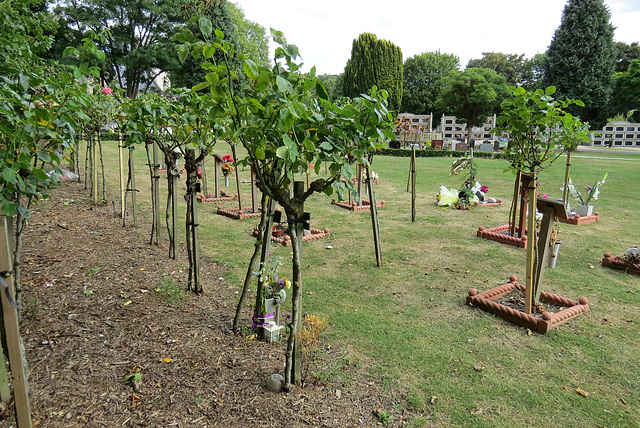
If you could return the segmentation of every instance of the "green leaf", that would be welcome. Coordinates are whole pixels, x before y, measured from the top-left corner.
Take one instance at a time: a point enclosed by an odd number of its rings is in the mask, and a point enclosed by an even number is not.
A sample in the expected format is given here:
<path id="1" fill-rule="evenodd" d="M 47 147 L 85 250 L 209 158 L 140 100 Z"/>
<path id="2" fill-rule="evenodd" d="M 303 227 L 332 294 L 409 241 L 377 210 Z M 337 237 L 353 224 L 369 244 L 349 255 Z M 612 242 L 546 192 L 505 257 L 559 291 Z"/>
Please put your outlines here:
<path id="1" fill-rule="evenodd" d="M 205 88 L 209 87 L 212 84 L 209 82 L 201 82 L 193 87 L 192 90 L 194 91 L 198 91 Z"/>
<path id="2" fill-rule="evenodd" d="M 215 47 L 210 45 L 206 45 L 203 49 L 203 56 L 206 58 L 211 58 L 215 53 L 216 49 Z"/>
<path id="3" fill-rule="evenodd" d="M 255 154 L 258 159 L 260 160 L 264 160 L 266 156 L 265 155 L 265 151 L 261 147 L 257 147 L 255 150 Z"/>
<path id="4" fill-rule="evenodd" d="M 214 84 L 218 83 L 219 79 L 219 78 L 218 74 L 214 72 L 211 72 L 206 74 L 205 79 L 208 82 L 212 84 Z"/>
<path id="5" fill-rule="evenodd" d="M 2 176 L 5 182 L 10 183 L 17 184 L 16 175 L 12 168 L 4 168 L 2 172 Z"/>
<path id="6" fill-rule="evenodd" d="M 13 202 L 6 200 L 2 200 L 2 214 L 3 214 L 7 216 L 15 216 L 17 213 L 17 208 L 16 210 L 17 205 Z"/>
<path id="7" fill-rule="evenodd" d="M 276 156 L 281 159 L 287 159 L 288 149 L 286 146 L 279 146 L 276 151 Z"/>
<path id="8" fill-rule="evenodd" d="M 124 382 L 140 382 L 142 378 L 142 373 L 133 373 L 135 374 L 130 374 L 125 376 L 124 380 L 126 381 Z"/>
<path id="9" fill-rule="evenodd" d="M 330 99 L 329 98 L 328 94 L 324 85 L 321 81 L 318 81 L 315 87 L 317 96 L 321 99 L 326 100 Z"/>
<path id="10" fill-rule="evenodd" d="M 211 20 L 207 17 L 203 16 L 199 18 L 199 27 L 204 36 L 208 37 L 212 34 L 213 28 Z"/>
<path id="11" fill-rule="evenodd" d="M 265 108 L 259 101 L 254 98 L 250 98 L 249 100 L 250 104 L 259 110 L 264 111 L 265 109 Z"/>
<path id="12" fill-rule="evenodd" d="M 250 79 L 255 80 L 257 79 L 258 75 L 258 71 L 255 62 L 250 59 L 246 59 L 243 64 L 243 68 L 245 73 Z"/>
<path id="13" fill-rule="evenodd" d="M 51 158 L 49 154 L 47 152 L 39 150 L 39 151 L 36 152 L 39 159 L 44 162 L 47 163 L 51 163 Z"/>
<path id="14" fill-rule="evenodd" d="M 291 93 L 293 88 L 290 82 L 279 75 L 277 75 L 276 78 L 276 84 L 280 92 Z"/>

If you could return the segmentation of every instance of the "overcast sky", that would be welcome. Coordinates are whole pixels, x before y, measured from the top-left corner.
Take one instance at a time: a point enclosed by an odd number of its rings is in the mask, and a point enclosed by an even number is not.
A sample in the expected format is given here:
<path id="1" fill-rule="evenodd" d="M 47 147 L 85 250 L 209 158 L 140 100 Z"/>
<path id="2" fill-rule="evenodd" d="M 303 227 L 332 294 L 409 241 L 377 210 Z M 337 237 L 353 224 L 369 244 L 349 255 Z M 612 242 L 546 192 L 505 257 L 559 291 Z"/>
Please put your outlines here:
<path id="1" fill-rule="evenodd" d="M 269 35 L 270 28 L 282 31 L 290 44 L 297 44 L 307 72 L 315 64 L 318 74 L 341 74 L 351 53 L 352 42 L 362 33 L 369 32 L 402 48 L 404 59 L 426 52 L 439 52 L 457 55 L 463 69 L 470 59 L 480 59 L 483 52 L 496 52 L 522 54 L 527 58 L 546 51 L 560 22 L 567 0 L 438 0 L 407 0 L 395 2 L 386 0 L 325 0 L 321 1 L 297 0 L 229 0 L 240 6 L 244 11 L 246 18 L 263 26 Z M 640 42 L 640 0 L 605 0 L 611 14 L 611 21 L 616 29 L 613 40 L 627 43 Z"/>

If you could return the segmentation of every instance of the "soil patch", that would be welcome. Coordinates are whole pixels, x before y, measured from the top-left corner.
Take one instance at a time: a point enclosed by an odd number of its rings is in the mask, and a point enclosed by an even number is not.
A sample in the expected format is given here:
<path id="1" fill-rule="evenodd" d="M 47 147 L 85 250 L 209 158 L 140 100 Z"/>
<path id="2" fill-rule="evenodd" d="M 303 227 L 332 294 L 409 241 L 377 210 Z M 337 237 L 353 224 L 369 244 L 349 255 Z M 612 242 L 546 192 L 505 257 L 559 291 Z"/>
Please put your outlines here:
<path id="1" fill-rule="evenodd" d="M 52 199 L 36 206 L 24 238 L 23 265 L 23 317 L 21 328 L 29 369 L 30 394 L 34 427 L 198 426 L 245 427 L 320 426 L 324 427 L 369 426 L 380 424 L 373 412 L 404 400 L 383 389 L 353 358 L 343 360 L 340 375 L 327 382 L 312 382 L 287 394 L 270 393 L 266 388 L 267 376 L 283 371 L 284 344 L 256 342 L 230 332 L 238 286 L 226 283 L 224 269 L 204 258 L 201 272 L 205 280 L 205 294 L 197 296 L 187 294 L 182 307 L 170 304 L 172 286 L 186 283 L 186 256 L 183 248 L 179 249 L 179 260 L 169 260 L 166 246 L 148 245 L 150 219 L 140 214 L 140 228 L 123 227 L 112 206 L 93 207 L 81 183 L 67 183 L 51 193 Z M 388 426 L 400 426 L 412 418 L 412 412 L 406 409 L 399 413 L 394 412 Z M 343 350 L 334 344 L 321 352 L 337 361 Z M 2 413 L 2 426 L 15 426 L 13 408 Z M 139 382 L 125 382 L 125 376 L 139 374 Z M 244 325 L 251 326 L 251 314 L 248 309 L 244 316 Z"/>

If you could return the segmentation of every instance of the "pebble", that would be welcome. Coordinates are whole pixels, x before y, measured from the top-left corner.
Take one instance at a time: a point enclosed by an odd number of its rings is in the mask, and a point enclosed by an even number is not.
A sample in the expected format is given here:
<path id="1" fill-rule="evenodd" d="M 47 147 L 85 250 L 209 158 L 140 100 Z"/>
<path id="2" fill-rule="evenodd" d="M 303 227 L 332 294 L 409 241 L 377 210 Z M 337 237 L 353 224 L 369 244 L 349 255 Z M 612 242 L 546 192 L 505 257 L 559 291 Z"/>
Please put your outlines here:
<path id="1" fill-rule="evenodd" d="M 279 374 L 273 374 L 267 378 L 267 387 L 270 391 L 275 392 L 282 392 L 283 388 L 284 380 L 283 376 Z"/>

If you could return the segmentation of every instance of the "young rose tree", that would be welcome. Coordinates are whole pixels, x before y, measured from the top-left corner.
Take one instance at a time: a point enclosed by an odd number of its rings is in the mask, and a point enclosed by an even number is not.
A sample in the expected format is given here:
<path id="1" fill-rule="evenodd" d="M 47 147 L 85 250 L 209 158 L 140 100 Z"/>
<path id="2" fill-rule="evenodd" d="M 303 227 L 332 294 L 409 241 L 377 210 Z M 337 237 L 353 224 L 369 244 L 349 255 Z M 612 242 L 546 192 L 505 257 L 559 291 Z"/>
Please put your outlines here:
<path id="1" fill-rule="evenodd" d="M 369 93 L 341 106 L 330 102 L 323 84 L 315 74 L 315 66 L 308 75 L 300 71 L 300 63 L 294 62 L 299 55 L 297 47 L 287 43 L 282 33 L 272 30 L 272 35 L 277 44 L 273 68 L 268 68 L 257 64 L 249 59 L 245 60 L 244 69 L 247 79 L 253 82 L 249 91 L 242 96 L 235 94 L 231 83 L 235 77 L 226 64 L 203 63 L 209 71 L 204 82 L 193 89 L 210 88 L 212 98 L 216 100 L 215 112 L 224 107 L 229 125 L 227 138 L 240 143 L 247 151 L 246 157 L 236 161 L 243 165 L 251 165 L 255 170 L 259 189 L 283 207 L 288 225 L 287 232 L 293 244 L 293 301 L 292 320 L 286 353 L 285 390 L 289 390 L 292 383 L 300 383 L 301 351 L 297 336 L 301 323 L 302 270 L 301 241 L 304 201 L 314 193 L 323 192 L 330 195 L 335 189 L 342 193 L 347 185 L 354 192 L 352 160 L 368 166 L 369 155 L 378 149 L 382 140 L 395 138 L 391 128 L 391 116 L 386 106 L 387 93 L 373 88 Z M 214 43 L 202 45 L 185 34 L 182 40 L 187 42 L 182 52 L 202 52 L 207 59 L 212 55 L 211 47 L 224 50 L 222 33 L 216 30 Z M 322 161 L 328 164 L 328 174 L 312 181 L 307 189 L 300 185 L 293 193 L 294 174 L 320 173 Z M 201 28 L 206 36 L 207 23 L 201 18 Z M 346 184 L 338 179 L 347 178 Z"/>
<path id="2" fill-rule="evenodd" d="M 536 189 L 538 173 L 548 167 L 560 156 L 575 149 L 579 143 L 588 141 L 587 127 L 576 117 L 567 112 L 566 108 L 571 105 L 584 106 L 581 100 L 555 100 L 552 96 L 555 92 L 555 87 L 551 86 L 543 90 L 528 91 L 521 87 L 509 87 L 512 96 L 502 103 L 502 114 L 497 118 L 498 130 L 509 134 L 509 141 L 505 152 L 510 160 L 512 169 L 529 174 L 530 178 L 528 210 L 529 214 L 527 228 L 532 237 L 528 240 L 527 251 L 526 281 L 527 293 L 526 312 L 531 313 L 532 308 L 539 300 L 540 291 L 534 263 L 538 249 L 535 237 Z"/>

